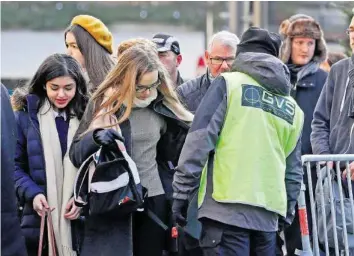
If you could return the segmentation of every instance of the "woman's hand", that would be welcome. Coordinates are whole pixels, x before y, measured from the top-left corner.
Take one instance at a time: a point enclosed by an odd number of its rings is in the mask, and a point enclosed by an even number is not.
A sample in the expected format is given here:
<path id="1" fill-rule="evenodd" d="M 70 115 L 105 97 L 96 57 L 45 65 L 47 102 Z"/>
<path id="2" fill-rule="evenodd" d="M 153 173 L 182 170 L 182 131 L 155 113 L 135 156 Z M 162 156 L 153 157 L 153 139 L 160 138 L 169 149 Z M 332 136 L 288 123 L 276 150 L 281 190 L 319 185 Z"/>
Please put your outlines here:
<path id="1" fill-rule="evenodd" d="M 47 202 L 46 197 L 42 194 L 38 194 L 33 200 L 33 208 L 37 213 L 38 215 L 42 217 L 43 211 L 45 209 L 49 209 L 49 206 Z"/>
<path id="2" fill-rule="evenodd" d="M 66 213 L 64 215 L 65 218 L 70 220 L 74 220 L 80 217 L 81 207 L 77 207 L 75 204 L 74 199 L 74 197 L 72 197 L 67 204 L 65 209 L 66 211 Z"/>

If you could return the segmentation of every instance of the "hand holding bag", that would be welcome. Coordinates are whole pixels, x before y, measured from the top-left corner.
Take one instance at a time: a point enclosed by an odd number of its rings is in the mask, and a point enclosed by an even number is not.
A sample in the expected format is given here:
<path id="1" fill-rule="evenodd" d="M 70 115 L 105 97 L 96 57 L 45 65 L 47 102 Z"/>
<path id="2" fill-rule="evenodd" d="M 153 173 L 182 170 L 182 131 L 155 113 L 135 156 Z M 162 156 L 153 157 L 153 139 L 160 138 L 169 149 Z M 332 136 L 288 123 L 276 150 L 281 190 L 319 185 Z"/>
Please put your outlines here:
<path id="1" fill-rule="evenodd" d="M 49 237 L 49 244 L 53 245 L 52 246 L 48 246 L 52 248 L 52 254 L 53 256 L 57 256 L 58 255 L 56 247 L 55 237 L 54 232 L 52 219 L 51 212 L 53 210 L 48 209 L 44 209 L 43 212 L 43 214 L 41 218 L 40 231 L 40 237 L 38 251 L 38 256 L 42 256 L 43 244 L 44 233 L 45 227 L 45 220 L 47 217 L 47 225 Z"/>
<path id="2" fill-rule="evenodd" d="M 120 141 L 117 141 L 117 146 L 115 150 L 110 147 L 101 147 L 96 153 L 92 155 L 81 165 L 76 178 L 74 192 L 75 204 L 80 207 L 87 206 L 89 211 L 89 215 L 95 215 L 111 213 L 118 217 L 124 216 L 137 210 L 142 207 L 144 196 L 147 193 L 140 183 L 139 175 L 135 164 L 125 150 L 124 144 Z"/>

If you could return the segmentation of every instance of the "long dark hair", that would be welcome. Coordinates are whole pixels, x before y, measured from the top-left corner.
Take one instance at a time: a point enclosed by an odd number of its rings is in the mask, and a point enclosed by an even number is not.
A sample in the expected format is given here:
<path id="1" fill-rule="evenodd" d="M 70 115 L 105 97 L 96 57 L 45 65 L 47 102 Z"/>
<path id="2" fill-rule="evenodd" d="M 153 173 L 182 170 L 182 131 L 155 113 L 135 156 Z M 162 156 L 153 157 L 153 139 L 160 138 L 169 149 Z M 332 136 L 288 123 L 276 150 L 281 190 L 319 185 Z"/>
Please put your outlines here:
<path id="1" fill-rule="evenodd" d="M 86 82 L 84 76 L 83 78 L 82 70 L 79 63 L 72 57 L 66 54 L 58 54 L 58 53 L 50 56 L 45 59 L 36 72 L 34 76 L 28 85 L 28 90 L 30 94 L 34 94 L 38 96 L 40 100 L 39 107 L 41 107 L 45 101 L 47 97 L 45 86 L 47 82 L 58 77 L 65 76 L 69 76 L 75 81 L 76 85 L 76 92 L 74 98 L 70 102 L 66 108 L 68 114 L 77 116 L 78 119 L 81 119 L 85 110 L 88 100 L 88 95 Z"/>
<path id="2" fill-rule="evenodd" d="M 85 29 L 80 26 L 75 24 L 69 27 L 65 32 L 65 37 L 68 32 L 72 32 L 76 40 L 77 45 L 84 58 L 86 70 L 91 82 L 94 86 L 93 90 L 95 90 L 103 81 L 115 64 L 111 55 L 106 49 L 96 42 L 96 41 Z"/>

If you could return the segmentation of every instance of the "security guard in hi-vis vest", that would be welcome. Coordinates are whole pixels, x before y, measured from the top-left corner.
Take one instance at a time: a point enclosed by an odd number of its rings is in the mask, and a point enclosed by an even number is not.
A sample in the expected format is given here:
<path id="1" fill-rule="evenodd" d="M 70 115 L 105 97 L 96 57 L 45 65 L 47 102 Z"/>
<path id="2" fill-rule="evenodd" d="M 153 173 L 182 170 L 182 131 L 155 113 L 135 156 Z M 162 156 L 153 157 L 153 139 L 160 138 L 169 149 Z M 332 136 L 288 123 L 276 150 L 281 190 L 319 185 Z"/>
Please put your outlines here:
<path id="1" fill-rule="evenodd" d="M 276 255 L 276 233 L 292 222 L 295 212 L 295 206 L 300 190 L 303 173 L 301 163 L 301 138 L 304 116 L 302 111 L 290 96 L 291 87 L 288 68 L 277 58 L 281 41 L 278 35 L 256 27 L 251 27 L 244 33 L 238 46 L 232 72 L 223 74 L 212 83 L 196 114 L 181 154 L 173 182 L 174 192 L 173 212 L 177 222 L 183 225 L 193 220 L 184 215 L 186 207 L 198 207 L 198 218 L 202 226 L 200 242 L 204 255 L 253 255 L 272 256 Z M 188 204 L 192 198 L 197 199 Z"/>

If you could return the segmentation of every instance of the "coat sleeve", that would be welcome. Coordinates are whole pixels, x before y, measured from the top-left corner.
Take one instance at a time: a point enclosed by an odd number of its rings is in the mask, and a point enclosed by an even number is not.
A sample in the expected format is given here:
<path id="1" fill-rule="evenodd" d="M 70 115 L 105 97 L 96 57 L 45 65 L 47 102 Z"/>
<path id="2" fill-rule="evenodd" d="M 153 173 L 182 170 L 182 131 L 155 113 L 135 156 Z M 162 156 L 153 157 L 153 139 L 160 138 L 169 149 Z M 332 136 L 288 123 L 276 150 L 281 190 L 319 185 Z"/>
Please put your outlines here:
<path id="1" fill-rule="evenodd" d="M 334 83 L 333 76 L 334 78 L 335 67 L 333 67 L 328 76 L 325 84 L 319 98 L 318 102 L 317 102 L 313 116 L 313 120 L 311 125 L 312 131 L 310 138 L 312 147 L 313 154 L 331 154 L 329 143 L 330 127 L 330 120 L 334 88 Z"/>
<path id="2" fill-rule="evenodd" d="M 27 202 L 31 202 L 37 194 L 45 194 L 45 191 L 38 186 L 29 175 L 29 170 L 27 148 L 27 139 L 24 133 L 25 129 L 25 124 L 22 124 L 29 118 L 26 112 L 20 111 L 15 113 L 16 118 L 17 130 L 17 141 L 15 155 L 15 166 L 14 177 L 16 193 L 20 203 Z"/>
<path id="3" fill-rule="evenodd" d="M 287 158 L 286 161 L 285 182 L 287 197 L 287 212 L 285 222 L 289 225 L 291 224 L 295 216 L 295 207 L 300 191 L 303 178 L 303 171 L 301 159 L 301 135 L 298 140 L 295 148 L 292 152 Z"/>
<path id="4" fill-rule="evenodd" d="M 227 106 L 227 98 L 226 83 L 224 77 L 218 77 L 212 84 L 201 103 L 196 113 L 190 130 L 185 141 L 174 177 L 173 186 L 174 191 L 173 198 L 186 200 L 199 186 L 199 180 L 203 169 L 207 161 L 210 152 L 212 152 L 215 148 L 216 143 L 223 125 Z"/>
<path id="5" fill-rule="evenodd" d="M 73 141 L 70 147 L 69 154 L 70 159 L 75 167 L 79 168 L 81 165 L 87 158 L 98 150 L 100 146 L 94 141 L 93 135 L 95 131 L 91 131 L 82 136 L 82 132 L 83 133 L 88 129 L 93 117 L 94 106 L 92 101 L 90 101 L 86 109 L 77 131 L 73 139 Z"/>

